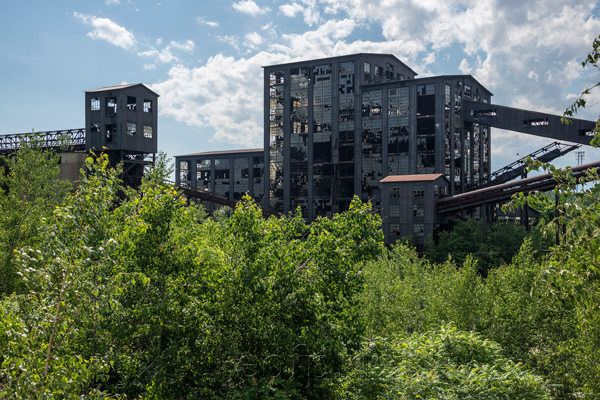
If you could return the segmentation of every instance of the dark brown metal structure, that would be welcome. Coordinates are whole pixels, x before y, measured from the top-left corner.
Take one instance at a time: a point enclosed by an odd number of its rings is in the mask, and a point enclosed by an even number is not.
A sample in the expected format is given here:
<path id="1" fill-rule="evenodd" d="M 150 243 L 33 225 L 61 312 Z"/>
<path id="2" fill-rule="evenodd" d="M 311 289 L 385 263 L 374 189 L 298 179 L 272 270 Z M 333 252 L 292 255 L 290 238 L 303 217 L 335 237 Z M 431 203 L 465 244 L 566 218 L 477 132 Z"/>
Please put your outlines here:
<path id="1" fill-rule="evenodd" d="M 26 133 L 3 135 L 0 136 L 0 154 L 11 154 L 25 145 L 34 143 L 42 148 L 56 151 L 60 150 L 77 151 L 82 151 L 86 150 L 85 129 L 70 129 L 64 130 Z"/>
<path id="2" fill-rule="evenodd" d="M 477 207 L 508 201 L 515 193 L 522 193 L 526 195 L 535 191 L 548 191 L 553 189 L 557 184 L 550 174 L 542 174 L 537 176 L 514 181 L 443 198 L 436 201 L 436 210 L 438 214 L 448 214 L 463 211 Z M 572 168 L 573 175 L 578 178 L 586 174 L 587 169 L 596 169 L 600 167 L 600 161 L 586 164 Z"/>

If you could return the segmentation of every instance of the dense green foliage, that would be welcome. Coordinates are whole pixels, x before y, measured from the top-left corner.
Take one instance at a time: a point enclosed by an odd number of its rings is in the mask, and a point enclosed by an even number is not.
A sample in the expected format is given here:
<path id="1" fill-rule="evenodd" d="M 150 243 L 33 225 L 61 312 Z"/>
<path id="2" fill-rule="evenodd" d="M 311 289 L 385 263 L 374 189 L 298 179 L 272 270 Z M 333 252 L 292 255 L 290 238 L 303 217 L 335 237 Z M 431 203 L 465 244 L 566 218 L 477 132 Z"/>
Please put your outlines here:
<path id="1" fill-rule="evenodd" d="M 331 393 L 331 383 L 344 365 L 343 355 L 359 348 L 363 326 L 359 320 L 356 294 L 364 287 L 359 265 L 382 251 L 380 219 L 371 213 L 370 206 L 355 200 L 348 212 L 307 225 L 298 213 L 282 218 L 264 219 L 258 207 L 248 198 L 241 202 L 230 217 L 219 222 L 206 217 L 200 207 L 187 206 L 176 189 L 160 184 L 161 173 L 151 172 L 139 192 L 122 188 L 104 155 L 95 163 L 89 158 L 88 172 L 75 193 L 40 220 L 36 228 L 42 240 L 28 243 L 16 251 L 17 275 L 23 288 L 3 297 L 0 306 L 0 398 L 70 398 L 121 395 L 133 398 L 328 398 Z M 124 192 L 127 199 L 119 199 L 117 195 Z"/>
<path id="2" fill-rule="evenodd" d="M 599 398 L 600 390 L 599 248 L 598 183 L 577 189 L 569 171 L 553 171 L 565 182 L 556 191 L 562 205 L 560 221 L 565 227 L 560 245 L 542 257 L 535 252 L 531 239 L 526 239 L 512 260 L 492 259 L 483 278 L 477 253 L 462 256 L 449 250 L 450 256 L 437 263 L 418 256 L 413 248 L 401 244 L 383 248 L 379 217 L 356 199 L 348 212 L 307 225 L 299 213 L 265 219 L 251 199 L 246 198 L 233 210 L 208 218 L 201 207 L 187 204 L 176 189 L 162 183 L 168 174 L 164 161 L 148 174 L 139 190 L 123 188 L 104 156 L 88 161 L 88 170 L 74 194 L 58 185 L 13 199 L 20 189 L 14 182 L 24 182 L 31 170 L 18 167 L 40 163 L 55 174 L 56 159 L 26 150 L 10 161 L 1 201 L 17 210 L 33 210 L 27 214 L 29 230 L 19 231 L 6 221 L 1 235 L 16 237 L 11 251 L 3 249 L 9 267 L 2 267 L 3 294 L 0 300 L 0 399 L 101 398 L 194 399 L 198 398 L 261 399 L 515 398 Z M 540 195 L 526 200 L 532 205 L 549 208 L 552 197 Z M 496 230 L 515 235 L 508 226 Z M 6 205 L 6 217 L 17 218 Z"/>
<path id="3" fill-rule="evenodd" d="M 450 325 L 438 330 L 404 337 L 397 336 L 389 340 L 383 339 L 374 339 L 366 343 L 361 350 L 349 360 L 348 372 L 343 378 L 340 386 L 341 398 L 354 400 L 387 399 L 465 399 L 471 398 L 484 399 L 550 399 L 541 378 L 526 371 L 522 365 L 516 364 L 504 356 L 499 344 L 483 339 L 478 334 L 461 331 Z"/>
<path id="4" fill-rule="evenodd" d="M 435 244 L 431 239 L 426 244 L 425 255 L 431 262 L 444 263 L 450 256 L 460 266 L 471 256 L 477 260 L 477 267 L 480 274 L 485 277 L 492 268 L 505 264 L 509 264 L 513 258 L 518 252 L 525 239 L 530 239 L 534 252 L 539 250 L 546 251 L 554 242 L 553 230 L 543 230 L 536 226 L 531 227 L 530 232 L 526 231 L 526 227 L 509 221 L 497 221 L 486 227 L 485 238 L 482 222 L 474 219 L 469 220 L 457 222 L 451 230 L 442 232 Z"/>
<path id="5" fill-rule="evenodd" d="M 13 157 L 0 157 L 0 295 L 20 290 L 21 281 L 18 275 L 14 257 L 15 249 L 36 244 L 42 239 L 41 232 L 37 229 L 43 219 L 49 217 L 54 209 L 67 195 L 71 186 L 68 182 L 62 181 L 56 179 L 59 173 L 58 156 L 50 152 L 39 150 L 36 140 L 32 140 Z"/>

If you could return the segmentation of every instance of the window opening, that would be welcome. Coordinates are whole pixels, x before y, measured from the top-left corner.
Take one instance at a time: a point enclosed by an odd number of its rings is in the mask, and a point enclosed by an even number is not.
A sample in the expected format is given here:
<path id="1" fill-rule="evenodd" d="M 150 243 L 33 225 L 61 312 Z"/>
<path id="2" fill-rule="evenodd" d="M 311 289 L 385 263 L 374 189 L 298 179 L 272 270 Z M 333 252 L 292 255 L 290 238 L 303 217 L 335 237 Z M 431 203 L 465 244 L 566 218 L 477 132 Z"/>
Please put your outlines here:
<path id="1" fill-rule="evenodd" d="M 143 106 L 143 112 L 147 113 L 151 113 L 152 111 L 152 101 L 150 100 L 144 99 Z"/>
<path id="2" fill-rule="evenodd" d="M 424 215 L 424 204 L 414 204 L 413 207 L 413 216 L 416 217 L 423 217 Z"/>
<path id="3" fill-rule="evenodd" d="M 131 111 L 136 111 L 136 97 L 131 96 L 127 96 L 127 109 Z"/>
<path id="4" fill-rule="evenodd" d="M 113 138 L 116 133 L 116 125 L 114 124 L 110 124 L 106 125 L 106 142 L 110 143 L 111 142 L 113 141 Z"/>
<path id="5" fill-rule="evenodd" d="M 153 130 L 152 126 L 148 125 L 144 125 L 143 130 L 144 139 L 145 138 L 152 138 L 153 136 Z"/>
<path id="6" fill-rule="evenodd" d="M 414 235 L 417 236 L 424 236 L 424 224 L 414 224 Z"/>
<path id="7" fill-rule="evenodd" d="M 96 111 L 100 110 L 100 101 L 99 97 L 95 97 L 91 99 L 91 111 Z"/>
<path id="8" fill-rule="evenodd" d="M 136 127 L 137 127 L 136 123 L 132 122 L 127 122 L 127 135 L 131 136 L 135 136 L 136 134 Z"/>
<path id="9" fill-rule="evenodd" d="M 424 185 L 414 185 L 413 189 L 414 197 L 424 197 L 424 189 L 425 191 Z"/>
<path id="10" fill-rule="evenodd" d="M 117 101 L 115 97 L 111 97 L 106 99 L 106 115 L 115 115 L 117 112 Z"/>

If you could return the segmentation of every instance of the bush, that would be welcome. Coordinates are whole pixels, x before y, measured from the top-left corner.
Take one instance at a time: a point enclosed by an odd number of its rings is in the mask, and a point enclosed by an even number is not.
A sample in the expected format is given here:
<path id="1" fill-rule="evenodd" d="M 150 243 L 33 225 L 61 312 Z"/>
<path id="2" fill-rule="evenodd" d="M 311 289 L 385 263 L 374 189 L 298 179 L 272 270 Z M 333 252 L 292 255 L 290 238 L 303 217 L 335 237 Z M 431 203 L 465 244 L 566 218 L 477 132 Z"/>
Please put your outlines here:
<path id="1" fill-rule="evenodd" d="M 365 342 L 360 352 L 348 360 L 348 373 L 340 379 L 339 394 L 342 399 L 354 400 L 383 399 L 463 399 L 467 398 L 488 399 L 549 399 L 548 390 L 541 377 L 535 375 L 526 370 L 521 364 L 515 363 L 503 356 L 501 348 L 497 343 L 483 339 L 478 334 L 462 331 L 451 325 L 447 325 L 437 330 L 409 336 L 400 335 L 390 340 L 376 339 Z"/>

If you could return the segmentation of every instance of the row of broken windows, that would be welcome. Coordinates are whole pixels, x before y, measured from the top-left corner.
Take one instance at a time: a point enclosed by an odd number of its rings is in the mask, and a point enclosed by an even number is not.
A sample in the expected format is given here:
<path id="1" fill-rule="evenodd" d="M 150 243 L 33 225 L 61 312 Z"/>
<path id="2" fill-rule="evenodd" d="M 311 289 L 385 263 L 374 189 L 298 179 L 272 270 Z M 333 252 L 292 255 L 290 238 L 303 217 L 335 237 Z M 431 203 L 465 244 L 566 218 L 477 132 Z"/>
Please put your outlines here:
<path id="1" fill-rule="evenodd" d="M 117 97 L 107 97 L 105 103 L 106 105 L 105 110 L 107 115 L 115 115 L 117 112 Z M 127 96 L 127 102 L 126 106 L 127 110 L 133 111 L 137 111 L 137 101 L 136 97 L 131 96 Z M 101 107 L 100 99 L 99 97 L 95 97 L 91 99 L 91 103 L 90 107 L 91 111 L 99 111 Z M 148 113 L 152 113 L 152 100 L 144 99 L 143 104 L 143 112 Z"/>

